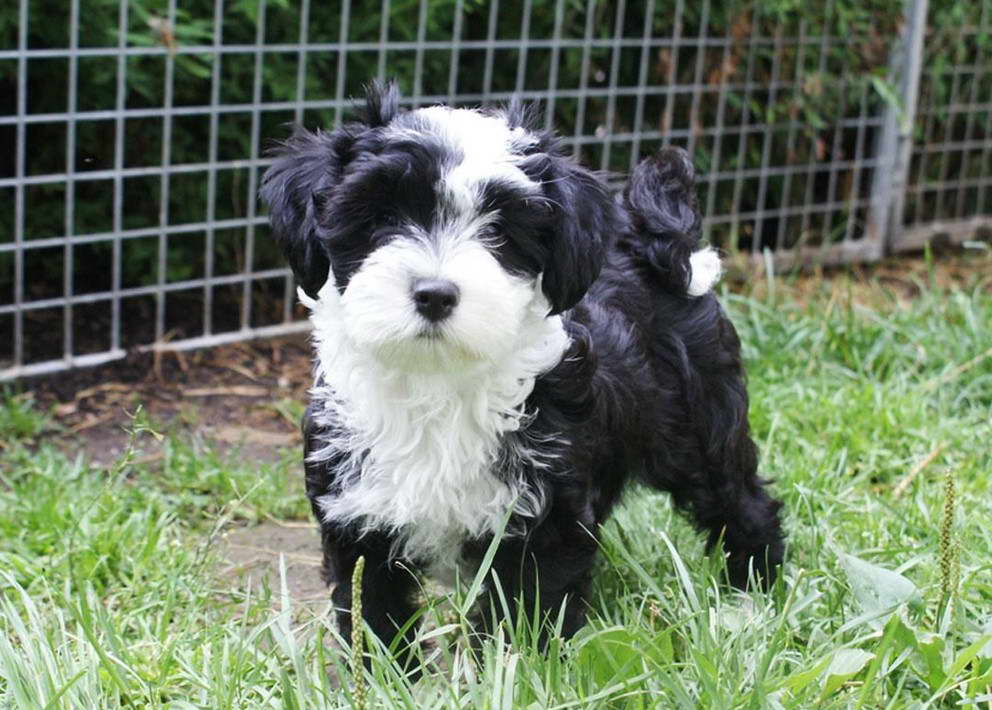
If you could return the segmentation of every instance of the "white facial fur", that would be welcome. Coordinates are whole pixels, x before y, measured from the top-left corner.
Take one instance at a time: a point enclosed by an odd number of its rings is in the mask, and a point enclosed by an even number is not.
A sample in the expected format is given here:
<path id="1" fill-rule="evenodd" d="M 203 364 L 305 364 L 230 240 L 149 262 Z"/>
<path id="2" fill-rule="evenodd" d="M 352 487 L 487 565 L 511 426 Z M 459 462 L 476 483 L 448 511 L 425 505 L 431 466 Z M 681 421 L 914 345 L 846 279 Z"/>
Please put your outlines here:
<path id="1" fill-rule="evenodd" d="M 524 516 L 540 512 L 542 491 L 529 488 L 519 477 L 499 478 L 492 471 L 499 457 L 510 457 L 506 471 L 547 465 L 536 443 L 522 439 L 508 448 L 501 437 L 521 429 L 526 420 L 523 406 L 537 376 L 558 364 L 569 343 L 560 318 L 547 316 L 550 309 L 539 280 L 508 274 L 496 259 L 484 231 L 494 215 L 478 214 L 479 187 L 491 176 L 514 181 L 530 190 L 538 189 L 516 165 L 512 147 L 531 140 L 523 129 L 510 129 L 501 118 L 470 111 L 437 107 L 419 110 L 446 140 L 456 145 L 464 159 L 442 176 L 438 191 L 448 194 L 450 205 L 432 232 L 400 237 L 369 254 L 341 295 L 329 278 L 315 302 L 299 294 L 311 311 L 321 384 L 311 394 L 323 407 L 316 420 L 330 432 L 309 460 L 341 459 L 336 486 L 319 500 L 325 519 L 393 532 L 401 542 L 396 553 L 449 568 L 456 563 L 461 541 L 496 531 L 511 509 Z M 419 279 L 447 279 L 457 286 L 460 298 L 451 315 L 432 330 L 413 305 L 412 286 Z"/>
<path id="2" fill-rule="evenodd" d="M 490 364 L 500 360 L 517 337 L 525 315 L 535 297 L 535 284 L 529 280 L 513 276 L 504 271 L 490 250 L 477 236 L 485 219 L 447 225 L 438 235 L 399 239 L 373 252 L 352 278 L 341 299 L 342 325 L 352 345 L 385 363 L 410 371 L 450 370 L 453 366 L 482 361 Z M 413 283 L 421 279 L 443 279 L 453 282 L 459 291 L 459 300 L 450 317 L 437 324 L 436 337 L 424 337 L 429 324 L 416 312 L 412 298 Z"/>

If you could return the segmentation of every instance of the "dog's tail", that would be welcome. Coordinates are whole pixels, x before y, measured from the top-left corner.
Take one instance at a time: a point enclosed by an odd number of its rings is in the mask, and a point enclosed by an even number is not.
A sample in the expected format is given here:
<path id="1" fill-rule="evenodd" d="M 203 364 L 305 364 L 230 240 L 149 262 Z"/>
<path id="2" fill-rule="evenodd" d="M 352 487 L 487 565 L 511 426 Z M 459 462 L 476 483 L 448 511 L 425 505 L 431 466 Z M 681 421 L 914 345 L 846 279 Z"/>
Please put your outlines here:
<path id="1" fill-rule="evenodd" d="M 710 247 L 699 249 L 701 217 L 695 192 L 695 172 L 691 159 L 683 149 L 669 147 L 640 162 L 633 171 L 624 193 L 624 202 L 632 221 L 634 232 L 640 238 L 641 255 L 666 290 L 682 295 L 702 296 L 719 280 L 722 270 L 719 254 Z"/>

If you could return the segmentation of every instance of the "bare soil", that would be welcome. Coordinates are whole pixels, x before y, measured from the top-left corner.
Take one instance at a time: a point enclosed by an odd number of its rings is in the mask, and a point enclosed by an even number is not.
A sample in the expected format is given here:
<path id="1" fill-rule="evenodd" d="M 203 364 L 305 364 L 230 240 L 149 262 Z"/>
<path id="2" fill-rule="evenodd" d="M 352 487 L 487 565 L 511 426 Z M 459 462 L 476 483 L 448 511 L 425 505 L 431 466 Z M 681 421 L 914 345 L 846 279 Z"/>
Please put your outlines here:
<path id="1" fill-rule="evenodd" d="M 140 407 L 158 427 L 194 433 L 223 448 L 237 443 L 247 455 L 274 459 L 277 447 L 298 443 L 298 423 L 292 413 L 304 402 L 311 375 L 310 349 L 305 335 L 264 341 L 254 341 L 183 353 L 136 354 L 116 363 L 25 381 L 22 386 L 31 391 L 38 406 L 53 412 L 62 442 L 104 466 L 117 458 L 125 447 L 132 414 Z"/>
<path id="2" fill-rule="evenodd" d="M 287 591 L 297 609 L 303 607 L 319 614 L 329 605 L 329 592 L 320 577 L 321 557 L 318 532 L 315 524 L 300 522 L 296 523 L 279 521 L 263 523 L 252 527 L 233 527 L 225 533 L 221 550 L 227 562 L 221 573 L 241 580 L 248 579 L 255 587 L 265 585 L 274 592 L 277 600 L 281 582 L 280 566 L 284 565 Z"/>

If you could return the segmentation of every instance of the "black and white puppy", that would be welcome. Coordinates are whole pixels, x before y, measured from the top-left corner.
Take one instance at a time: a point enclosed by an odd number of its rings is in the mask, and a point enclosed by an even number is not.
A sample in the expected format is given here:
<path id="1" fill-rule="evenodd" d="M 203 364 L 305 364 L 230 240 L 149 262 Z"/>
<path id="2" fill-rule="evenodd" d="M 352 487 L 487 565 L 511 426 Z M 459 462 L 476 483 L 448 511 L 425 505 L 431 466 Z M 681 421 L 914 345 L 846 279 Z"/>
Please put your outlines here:
<path id="1" fill-rule="evenodd" d="M 582 625 L 599 530 L 630 480 L 669 492 L 713 544 L 723 541 L 732 584 L 746 586 L 751 572 L 768 584 L 783 556 L 778 503 L 769 497 L 756 473 L 757 454 L 748 432 L 748 402 L 737 334 L 709 289 L 721 272 L 716 252 L 697 249 L 699 218 L 693 193 L 694 169 L 684 152 L 671 149 L 639 164 L 622 199 L 612 197 L 602 179 L 570 160 L 552 134 L 532 129 L 520 107 L 489 111 L 433 107 L 400 112 L 394 88 L 375 85 L 368 92 L 365 120 L 329 133 L 300 131 L 282 145 L 262 184 L 274 231 L 301 285 L 301 297 L 312 313 L 317 377 L 304 421 L 306 486 L 322 534 L 324 567 L 345 639 L 350 632 L 351 575 L 358 556 L 366 557 L 362 606 L 369 628 L 388 643 L 414 613 L 418 572 L 444 576 L 471 572 L 508 519 L 493 565 L 505 598 L 556 615 L 564 610 L 563 634 L 570 635 Z"/>

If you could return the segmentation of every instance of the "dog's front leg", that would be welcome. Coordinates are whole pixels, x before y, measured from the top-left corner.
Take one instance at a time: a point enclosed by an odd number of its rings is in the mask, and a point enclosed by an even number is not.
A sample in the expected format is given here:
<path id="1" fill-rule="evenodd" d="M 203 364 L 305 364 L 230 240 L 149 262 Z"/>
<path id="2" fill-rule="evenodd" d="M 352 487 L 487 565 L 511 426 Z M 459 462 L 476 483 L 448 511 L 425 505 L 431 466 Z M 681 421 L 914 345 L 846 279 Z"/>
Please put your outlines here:
<path id="1" fill-rule="evenodd" d="M 390 556 L 391 541 L 387 535 L 372 532 L 359 537 L 349 531 L 328 527 L 323 531 L 324 545 L 324 569 L 327 582 L 333 585 L 332 597 L 339 631 L 345 641 L 350 643 L 353 625 L 352 614 L 353 603 L 352 578 L 358 558 L 365 557 L 362 581 L 362 616 L 369 630 L 388 646 L 395 643 L 396 655 L 402 666 L 407 664 L 416 634 L 416 623 L 409 624 L 400 640 L 395 638 L 417 611 L 416 598 L 418 587 L 414 569 L 408 564 Z"/>
<path id="2" fill-rule="evenodd" d="M 560 634 L 564 639 L 573 636 L 585 623 L 587 599 L 597 547 L 592 531 L 574 519 L 566 523 L 552 518 L 544 522 L 524 539 L 509 539 L 502 541 L 493 560 L 488 588 L 480 603 L 481 628 L 491 633 L 504 617 L 504 600 L 510 616 L 508 621 L 515 625 L 520 618 L 540 624 L 539 640 L 542 647 L 546 646 L 549 631 L 561 620 Z"/>

